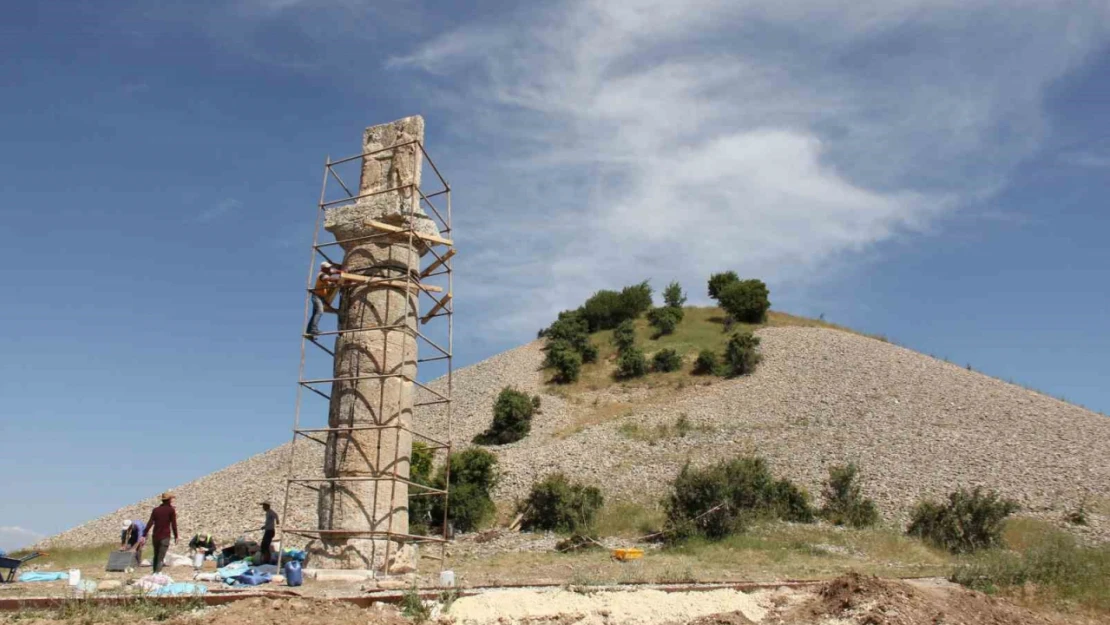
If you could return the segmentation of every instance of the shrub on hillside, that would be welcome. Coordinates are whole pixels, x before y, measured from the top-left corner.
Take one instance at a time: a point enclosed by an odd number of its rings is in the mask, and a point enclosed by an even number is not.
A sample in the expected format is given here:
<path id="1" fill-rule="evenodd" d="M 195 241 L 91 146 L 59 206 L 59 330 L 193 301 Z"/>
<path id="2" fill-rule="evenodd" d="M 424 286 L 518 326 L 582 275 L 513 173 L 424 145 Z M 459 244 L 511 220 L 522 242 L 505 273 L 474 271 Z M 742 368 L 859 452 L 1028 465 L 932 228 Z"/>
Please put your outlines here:
<path id="1" fill-rule="evenodd" d="M 521 528 L 528 530 L 547 530 L 571 533 L 579 533 L 589 531 L 592 527 L 597 514 L 604 502 L 602 494 L 598 488 L 570 481 L 563 473 L 555 473 L 534 484 L 529 495 L 518 507 L 522 515 Z"/>
<path id="2" fill-rule="evenodd" d="M 749 331 L 733 334 L 726 346 L 724 361 L 724 367 L 728 375 L 735 376 L 750 374 L 754 371 L 756 366 L 761 361 L 761 356 L 757 350 L 760 340 Z"/>
<path id="3" fill-rule="evenodd" d="M 493 419 L 488 429 L 474 437 L 473 442 L 484 445 L 500 445 L 515 442 L 524 438 L 530 432 L 531 422 L 539 397 L 533 397 L 506 386 L 500 393 L 493 406 Z"/>
<path id="4" fill-rule="evenodd" d="M 664 302 L 666 307 L 677 308 L 681 312 L 682 308 L 686 302 L 687 298 L 680 285 L 677 281 L 673 281 L 664 289 L 663 294 Z"/>
<path id="5" fill-rule="evenodd" d="M 612 338 L 612 342 L 617 349 L 621 353 L 634 346 L 635 342 L 635 334 L 634 325 L 631 320 L 626 320 L 616 327 L 613 332 Z"/>
<path id="6" fill-rule="evenodd" d="M 1002 497 L 993 491 L 983 491 L 979 486 L 970 491 L 961 488 L 949 494 L 946 502 L 940 503 L 928 500 L 919 502 L 913 511 L 907 533 L 916 536 L 954 553 L 964 553 L 1000 545 L 1003 522 L 1007 516 L 1018 510 L 1017 502 Z"/>
<path id="7" fill-rule="evenodd" d="M 564 383 L 576 381 L 579 369 L 582 362 L 595 362 L 598 355 L 597 347 L 592 344 L 589 338 L 589 325 L 578 311 L 563 311 L 552 325 L 541 332 L 546 339 L 545 348 L 546 354 L 544 368 L 556 368 L 557 372 L 555 381 Z M 577 359 L 569 357 L 565 352 L 568 348 L 572 350 L 578 355 Z"/>
<path id="8" fill-rule="evenodd" d="M 749 279 L 730 283 L 721 290 L 717 298 L 721 306 L 734 320 L 745 323 L 761 323 L 765 321 L 767 311 L 770 307 L 769 292 L 765 283 L 757 279 Z"/>
<path id="9" fill-rule="evenodd" d="M 647 362 L 643 351 L 637 347 L 633 346 L 622 351 L 619 356 L 617 362 L 617 377 L 625 379 L 644 376 L 647 372 Z"/>
<path id="10" fill-rule="evenodd" d="M 875 503 L 871 499 L 863 497 L 859 481 L 858 467 L 853 463 L 829 467 L 829 476 L 825 483 L 823 490 L 824 504 L 820 512 L 823 518 L 836 525 L 844 525 L 856 528 L 868 527 L 876 524 L 880 517 Z"/>
<path id="11" fill-rule="evenodd" d="M 443 466 L 438 472 L 433 485 L 441 489 L 449 482 L 448 518 L 453 524 L 456 530 L 465 532 L 472 531 L 493 515 L 495 507 L 491 494 L 499 479 L 496 456 L 487 450 L 479 448 L 471 448 L 451 455 L 449 481 Z M 432 512 L 433 523 L 443 518 L 444 497 L 433 497 Z"/>
<path id="12" fill-rule="evenodd" d="M 673 307 L 660 307 L 651 309 L 648 313 L 647 318 L 650 325 L 657 329 L 659 336 L 671 334 L 674 332 L 683 315 L 681 308 Z"/>
<path id="13" fill-rule="evenodd" d="M 675 479 L 670 492 L 663 502 L 669 536 L 678 540 L 698 536 L 715 540 L 743 530 L 749 521 L 759 518 L 776 518 L 789 521 L 812 522 L 814 516 L 807 493 L 786 480 L 777 480 L 772 476 L 765 460 L 757 457 L 745 457 L 725 461 L 700 469 L 686 465 Z"/>
<path id="14" fill-rule="evenodd" d="M 578 311 L 581 317 L 587 322 L 590 332 L 613 328 L 626 320 L 634 319 L 648 310 L 652 304 L 651 296 L 652 290 L 649 283 L 645 281 L 639 284 L 626 287 L 619 292 L 608 290 L 598 291 L 585 302 Z"/>
<path id="15" fill-rule="evenodd" d="M 657 372 L 668 372 L 675 371 L 681 368 L 682 360 L 681 356 L 674 349 L 664 349 L 655 353 L 653 359 L 653 370 Z"/>
<path id="16" fill-rule="evenodd" d="M 704 349 L 699 352 L 693 368 L 693 373 L 697 375 L 717 375 L 720 370 L 720 362 L 716 353 L 709 349 Z"/>
<path id="17" fill-rule="evenodd" d="M 410 490 L 409 505 L 408 509 L 410 528 L 415 535 L 424 533 L 442 519 L 433 519 L 432 510 L 433 497 L 426 495 L 424 489 L 413 486 Z M 424 443 L 420 441 L 413 441 L 410 459 L 410 480 L 415 483 L 427 486 L 433 486 L 433 466 L 434 452 Z"/>
<path id="18" fill-rule="evenodd" d="M 555 369 L 554 381 L 558 383 L 567 384 L 577 381 L 579 377 L 583 359 L 581 355 L 567 341 L 558 341 L 547 346 L 547 354 L 544 363 L 546 367 Z"/>
<path id="19" fill-rule="evenodd" d="M 710 298 L 718 300 L 721 292 L 728 286 L 739 281 L 739 276 L 733 271 L 726 271 L 720 273 L 712 274 L 708 282 L 708 294 Z"/>
<path id="20" fill-rule="evenodd" d="M 641 283 L 623 288 L 621 292 L 622 308 L 622 312 L 626 315 L 628 319 L 633 319 L 644 313 L 651 308 L 653 304 L 652 297 L 652 290 L 647 279 Z"/>

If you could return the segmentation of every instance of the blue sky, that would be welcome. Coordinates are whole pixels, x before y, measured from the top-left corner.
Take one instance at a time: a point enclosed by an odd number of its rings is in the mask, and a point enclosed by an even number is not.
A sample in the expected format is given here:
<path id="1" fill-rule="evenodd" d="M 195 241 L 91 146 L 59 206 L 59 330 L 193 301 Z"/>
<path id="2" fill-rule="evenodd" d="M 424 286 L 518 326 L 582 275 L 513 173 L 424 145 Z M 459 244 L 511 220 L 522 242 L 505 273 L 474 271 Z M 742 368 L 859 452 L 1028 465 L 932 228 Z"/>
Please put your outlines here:
<path id="1" fill-rule="evenodd" d="M 288 440 L 293 405 L 306 265 L 323 158 L 355 153 L 363 127 L 417 113 L 426 116 L 428 148 L 453 184 L 459 254 L 456 352 L 463 365 L 527 340 L 559 310 L 574 306 L 594 290 L 649 278 L 657 287 L 677 278 L 701 304 L 708 272 L 729 268 L 768 280 L 776 308 L 836 321 L 1102 411 L 1109 411 L 1107 201 L 1110 196 L 1110 8 L 1105 2 L 855 1 L 688 0 L 556 1 L 535 9 L 504 3 L 369 3 L 350 0 L 237 0 L 229 2 L 26 2 L 8 9 L 1 27 L 0 103 L 0 271 L 5 324 L 0 331 L 0 440 L 15 477 L 0 482 L 0 549 L 26 542 L 202 475 Z"/>

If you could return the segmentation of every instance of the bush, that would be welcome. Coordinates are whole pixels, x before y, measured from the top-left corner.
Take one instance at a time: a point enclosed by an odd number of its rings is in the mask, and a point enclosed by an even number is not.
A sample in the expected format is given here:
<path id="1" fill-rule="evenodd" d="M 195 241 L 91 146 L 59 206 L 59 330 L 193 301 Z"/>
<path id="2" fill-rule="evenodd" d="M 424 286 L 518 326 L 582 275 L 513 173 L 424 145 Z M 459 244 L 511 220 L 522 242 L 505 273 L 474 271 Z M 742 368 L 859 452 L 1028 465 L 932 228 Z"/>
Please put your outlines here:
<path id="1" fill-rule="evenodd" d="M 757 279 L 753 279 L 729 283 L 720 291 L 717 299 L 722 307 L 736 321 L 747 323 L 761 323 L 765 321 L 767 311 L 770 307 L 769 292 L 765 283 Z"/>
<path id="2" fill-rule="evenodd" d="M 836 525 L 845 525 L 856 528 L 868 527 L 876 524 L 880 518 L 874 501 L 862 496 L 861 489 L 858 478 L 858 467 L 853 463 L 830 467 L 829 475 L 823 490 L 824 504 L 820 512 L 821 517 Z"/>
<path id="3" fill-rule="evenodd" d="M 612 342 L 620 353 L 622 353 L 635 345 L 635 334 L 633 322 L 629 320 L 623 322 L 613 330 Z"/>
<path id="4" fill-rule="evenodd" d="M 682 308 L 686 302 L 687 298 L 680 285 L 677 281 L 672 281 L 663 291 L 664 302 L 666 307 L 677 308 L 681 312 Z"/>
<path id="5" fill-rule="evenodd" d="M 608 290 L 597 291 L 578 310 L 580 317 L 586 321 L 590 332 L 614 328 L 624 321 L 634 319 L 652 307 L 652 290 L 647 281 L 626 287 L 619 292 Z"/>
<path id="6" fill-rule="evenodd" d="M 626 315 L 625 319 L 633 319 L 644 313 L 651 308 L 653 304 L 652 297 L 652 289 L 647 280 L 636 285 L 625 287 L 621 292 L 621 299 L 622 313 Z"/>
<path id="7" fill-rule="evenodd" d="M 597 361 L 599 353 L 598 347 L 587 341 L 578 351 L 582 362 L 587 363 L 593 363 Z"/>
<path id="8" fill-rule="evenodd" d="M 786 480 L 774 480 L 764 459 L 753 457 L 746 457 L 721 462 L 702 469 L 685 466 L 674 481 L 671 492 L 663 503 L 669 536 L 679 540 L 695 536 L 716 540 L 743 530 L 747 523 L 754 518 L 777 518 L 790 521 L 809 522 L 813 521 L 813 512 L 806 492 Z"/>
<path id="9" fill-rule="evenodd" d="M 474 437 L 473 442 L 485 445 L 500 445 L 515 442 L 523 439 L 530 432 L 531 422 L 539 397 L 533 398 L 526 394 L 506 386 L 500 393 L 493 407 L 493 419 L 488 429 Z"/>
<path id="10" fill-rule="evenodd" d="M 657 329 L 659 335 L 665 335 L 672 334 L 681 320 L 683 315 L 681 308 L 671 307 L 661 307 L 651 309 L 648 313 L 647 317 L 650 324 Z"/>
<path id="11" fill-rule="evenodd" d="M 556 473 L 546 477 L 543 481 L 534 484 L 527 499 L 518 506 L 518 511 L 522 513 L 521 528 L 531 530 L 548 530 L 571 533 L 587 532 L 592 528 L 597 514 L 604 502 L 602 494 L 598 488 L 570 482 L 564 474 Z"/>
<path id="12" fill-rule="evenodd" d="M 748 331 L 733 334 L 726 347 L 724 361 L 726 372 L 731 376 L 745 375 L 753 372 L 760 361 L 761 356 L 756 349 L 760 343 L 760 339 Z"/>
<path id="13" fill-rule="evenodd" d="M 1002 523 L 1007 516 L 1018 510 L 1017 502 L 1002 498 L 993 491 L 983 491 L 979 486 L 971 491 L 961 488 L 949 494 L 946 503 L 923 501 L 915 506 L 907 533 L 916 536 L 954 553 L 965 553 L 999 545 L 1001 540 Z"/>
<path id="14" fill-rule="evenodd" d="M 682 359 L 676 351 L 672 349 L 664 349 L 655 353 L 653 359 L 653 370 L 657 372 L 668 372 L 675 371 L 681 368 Z"/>
<path id="15" fill-rule="evenodd" d="M 617 377 L 622 378 L 630 378 L 641 377 L 647 373 L 647 362 L 642 350 L 633 346 L 622 351 L 617 362 Z"/>
<path id="16" fill-rule="evenodd" d="M 448 519 L 453 523 L 456 530 L 464 532 L 471 531 L 477 528 L 494 513 L 495 507 L 491 494 L 499 479 L 496 456 L 489 451 L 479 448 L 470 448 L 450 456 Z M 432 518 L 436 522 L 443 517 L 444 497 L 433 497 Z M 434 482 L 435 487 L 442 489 L 448 481 L 442 466 Z"/>
<path id="17" fill-rule="evenodd" d="M 408 507 L 410 528 L 414 534 L 420 534 L 426 532 L 431 526 L 436 525 L 443 519 L 434 519 L 432 513 L 433 496 L 427 495 L 425 489 L 415 488 L 410 488 L 409 509 Z M 413 441 L 410 459 L 410 479 L 413 483 L 429 486 L 433 486 L 433 465 L 434 453 L 426 444 L 420 441 Z"/>
<path id="18" fill-rule="evenodd" d="M 550 327 L 541 332 L 546 339 L 544 368 L 557 368 L 556 382 L 567 383 L 576 381 L 582 362 L 595 362 L 599 352 L 589 339 L 589 325 L 578 311 L 563 311 Z M 576 354 L 578 358 L 568 355 L 568 350 Z"/>
<path id="19" fill-rule="evenodd" d="M 532 406 L 534 412 L 539 412 L 541 408 L 541 399 L 539 395 L 534 395 L 532 398 Z"/>
<path id="20" fill-rule="evenodd" d="M 565 384 L 577 381 L 579 377 L 583 359 L 581 355 L 568 343 L 564 341 L 559 341 L 548 346 L 544 366 L 556 369 L 554 381 Z"/>
<path id="21" fill-rule="evenodd" d="M 739 282 L 739 276 L 733 271 L 727 271 L 711 275 L 708 282 L 708 294 L 710 298 L 718 300 L 722 290 L 729 285 L 734 283 Z"/>
<path id="22" fill-rule="evenodd" d="M 697 375 L 715 375 L 719 373 L 720 369 L 720 363 L 717 354 L 710 349 L 704 349 L 699 352 L 693 368 L 693 373 Z"/>

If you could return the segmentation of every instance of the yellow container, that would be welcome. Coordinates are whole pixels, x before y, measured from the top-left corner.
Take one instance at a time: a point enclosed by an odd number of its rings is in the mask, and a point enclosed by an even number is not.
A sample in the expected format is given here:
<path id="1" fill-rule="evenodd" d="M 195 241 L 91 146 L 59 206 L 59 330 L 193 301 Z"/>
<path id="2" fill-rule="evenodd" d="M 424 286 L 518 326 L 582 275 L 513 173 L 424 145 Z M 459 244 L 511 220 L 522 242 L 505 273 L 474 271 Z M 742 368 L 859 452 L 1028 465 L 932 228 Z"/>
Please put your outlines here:
<path id="1" fill-rule="evenodd" d="M 617 549 L 613 549 L 611 553 L 612 558 L 620 561 L 635 560 L 643 558 L 643 550 L 638 548 L 621 548 Z"/>

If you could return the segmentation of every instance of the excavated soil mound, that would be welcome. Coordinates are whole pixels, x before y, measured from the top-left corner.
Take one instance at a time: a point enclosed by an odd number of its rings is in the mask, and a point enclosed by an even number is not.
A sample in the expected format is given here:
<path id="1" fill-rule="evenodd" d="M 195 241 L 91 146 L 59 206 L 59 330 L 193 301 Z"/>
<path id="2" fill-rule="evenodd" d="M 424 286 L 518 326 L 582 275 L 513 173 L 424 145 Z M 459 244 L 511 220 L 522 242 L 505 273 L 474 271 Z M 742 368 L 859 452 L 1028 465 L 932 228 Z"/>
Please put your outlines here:
<path id="1" fill-rule="evenodd" d="M 836 579 L 823 586 L 815 596 L 787 611 L 778 620 L 772 619 L 764 621 L 784 625 L 923 625 L 959 624 L 964 625 L 1053 625 L 1064 623 L 988 596 L 956 586 L 887 580 L 856 574 L 850 574 Z"/>

